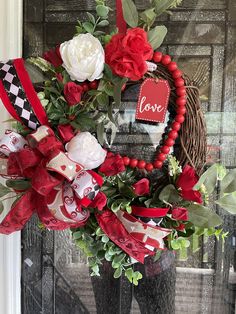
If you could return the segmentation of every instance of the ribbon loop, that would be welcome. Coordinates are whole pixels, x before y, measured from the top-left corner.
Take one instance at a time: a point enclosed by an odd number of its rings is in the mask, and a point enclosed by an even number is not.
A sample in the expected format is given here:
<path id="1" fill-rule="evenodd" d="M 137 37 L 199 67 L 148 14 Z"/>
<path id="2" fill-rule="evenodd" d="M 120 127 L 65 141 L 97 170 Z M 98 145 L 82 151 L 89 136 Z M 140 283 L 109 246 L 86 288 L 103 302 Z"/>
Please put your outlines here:
<path id="1" fill-rule="evenodd" d="M 37 203 L 36 210 L 42 222 L 52 229 L 59 230 L 71 227 L 77 227 L 83 225 L 87 220 L 90 212 L 82 207 L 88 207 L 97 194 L 103 182 L 102 178 L 97 174 L 92 171 L 85 171 L 81 165 L 69 159 L 65 152 L 62 144 L 56 137 L 52 129 L 46 126 L 40 126 L 36 131 L 27 137 L 28 143 L 23 137 L 16 133 L 9 131 L 1 141 L 3 148 L 2 152 L 8 157 L 7 162 L 7 175 L 13 178 L 27 178 L 31 179 L 31 191 L 34 195 L 34 199 L 31 197 L 32 204 Z M 17 218 L 18 210 L 18 202 L 11 210 L 10 214 L 11 222 Z M 20 229 L 24 225 L 14 224 L 13 231 Z M 23 198 L 22 202 L 29 201 L 29 198 Z M 0 224 L 1 227 L 6 227 L 7 219 L 4 225 Z M 10 232 L 5 230 L 4 232 Z"/>

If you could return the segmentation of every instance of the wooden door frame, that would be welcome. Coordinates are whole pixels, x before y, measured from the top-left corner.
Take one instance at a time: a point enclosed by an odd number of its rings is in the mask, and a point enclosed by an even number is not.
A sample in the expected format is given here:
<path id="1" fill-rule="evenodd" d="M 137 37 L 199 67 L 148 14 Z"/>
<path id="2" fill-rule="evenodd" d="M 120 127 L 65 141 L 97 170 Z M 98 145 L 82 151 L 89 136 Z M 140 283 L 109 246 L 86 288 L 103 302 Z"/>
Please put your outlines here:
<path id="1" fill-rule="evenodd" d="M 9 314 L 21 314 L 21 286 L 20 282 L 21 278 L 21 233 L 17 232 L 9 236 L 0 235 L 0 313 Z M 0 60 L 6 60 L 16 58 L 22 56 L 23 20 L 23 0 L 0 0 Z M 9 118 L 8 114 L 1 103 L 1 109 L 0 122 L 1 122 Z M 0 123 L 0 134 L 2 134 L 4 129 L 6 128 L 6 124 Z M 7 210 L 9 210 L 9 206 L 5 206 L 6 208 L 0 217 L 0 222 L 5 215 Z"/>

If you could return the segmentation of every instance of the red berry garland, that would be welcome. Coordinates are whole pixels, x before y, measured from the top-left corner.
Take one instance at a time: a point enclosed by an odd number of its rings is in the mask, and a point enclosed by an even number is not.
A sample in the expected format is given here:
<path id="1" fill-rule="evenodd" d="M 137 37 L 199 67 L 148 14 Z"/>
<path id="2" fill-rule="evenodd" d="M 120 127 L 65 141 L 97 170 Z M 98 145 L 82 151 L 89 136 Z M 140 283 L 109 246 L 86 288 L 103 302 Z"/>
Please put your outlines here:
<path id="1" fill-rule="evenodd" d="M 163 146 L 160 147 L 156 155 L 155 161 L 152 163 L 148 163 L 143 160 L 138 160 L 134 158 L 130 158 L 126 156 L 123 159 L 125 166 L 128 166 L 132 168 L 145 169 L 150 172 L 154 169 L 161 169 L 165 160 L 166 160 L 167 156 L 170 151 L 170 148 L 174 145 L 175 141 L 178 136 L 178 131 L 180 130 L 181 126 L 185 119 L 186 107 L 187 100 L 186 97 L 186 91 L 185 82 L 182 77 L 183 73 L 178 69 L 176 62 L 171 61 L 171 57 L 168 55 L 164 55 L 160 52 L 155 52 L 153 56 L 153 61 L 157 63 L 161 63 L 162 65 L 166 66 L 168 70 L 171 74 L 174 80 L 174 84 L 176 88 L 176 92 L 177 96 L 176 103 L 177 106 L 175 119 L 172 124 L 171 128 L 167 135 L 167 139 L 164 142 Z"/>

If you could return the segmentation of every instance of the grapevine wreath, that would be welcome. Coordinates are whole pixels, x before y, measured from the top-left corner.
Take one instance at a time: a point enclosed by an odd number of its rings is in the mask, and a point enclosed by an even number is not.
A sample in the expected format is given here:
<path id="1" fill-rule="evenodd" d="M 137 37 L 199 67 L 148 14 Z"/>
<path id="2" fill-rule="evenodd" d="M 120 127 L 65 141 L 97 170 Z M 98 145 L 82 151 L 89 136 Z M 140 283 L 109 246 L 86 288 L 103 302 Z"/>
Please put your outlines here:
<path id="1" fill-rule="evenodd" d="M 162 43 L 167 31 L 165 26 L 153 26 L 157 16 L 180 2 L 175 0 L 164 7 L 162 1 L 154 0 L 151 7 L 139 14 L 132 0 L 117 1 L 117 30 L 108 34 L 101 30 L 108 25 L 108 14 L 111 9 L 106 5 L 105 0 L 96 0 L 96 15 L 87 12 L 88 21 L 78 23 L 74 38 L 45 53 L 43 57 L 29 58 L 30 62 L 41 69 L 46 77 L 44 83 L 33 86 L 22 58 L 0 63 L 0 95 L 3 103 L 15 121 L 11 130 L 6 130 L 0 141 L 1 161 L 1 175 L 6 181 L 0 188 L 1 204 L 1 213 L 0 233 L 7 234 L 21 230 L 35 212 L 39 216 L 41 228 L 56 230 L 71 229 L 76 242 L 88 257 L 92 275 L 99 275 L 99 267 L 105 260 L 111 262 L 116 279 L 123 273 L 135 286 L 143 276 L 137 271 L 133 271 L 132 264 L 143 261 L 148 256 L 159 257 L 162 250 L 179 250 L 189 247 L 191 235 L 214 235 L 223 239 L 226 235 L 218 226 L 222 223 L 221 219 L 208 205 L 209 196 L 221 180 L 222 192 L 216 203 L 234 214 L 235 194 L 235 181 L 234 170 L 229 171 L 219 164 L 215 164 L 202 174 L 206 153 L 206 132 L 197 89 L 170 56 L 156 50 Z M 168 109 L 169 120 L 153 161 L 138 160 L 133 156 L 121 156 L 104 146 L 106 135 L 112 123 L 113 129 L 119 126 L 113 114 L 113 105 L 119 108 L 123 91 L 133 85 L 140 86 L 136 112 L 136 122 L 157 124 L 164 122 Z M 4 201 L 10 199 L 14 201 L 9 210 L 4 205 Z"/>

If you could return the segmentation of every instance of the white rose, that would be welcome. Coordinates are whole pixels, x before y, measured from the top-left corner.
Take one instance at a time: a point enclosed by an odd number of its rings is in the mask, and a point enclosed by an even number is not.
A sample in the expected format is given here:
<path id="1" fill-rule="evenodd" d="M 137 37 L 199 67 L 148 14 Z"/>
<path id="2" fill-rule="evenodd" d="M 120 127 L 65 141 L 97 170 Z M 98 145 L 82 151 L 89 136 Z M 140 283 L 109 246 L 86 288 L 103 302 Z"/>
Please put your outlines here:
<path id="1" fill-rule="evenodd" d="M 68 152 L 68 157 L 72 160 L 80 164 L 86 168 L 84 169 L 88 169 L 88 170 L 96 168 L 101 165 L 104 161 L 106 157 L 107 153 L 101 146 L 98 142 L 96 138 L 88 132 L 82 132 L 80 133 L 79 133 L 73 138 L 71 140 L 66 146 L 66 148 Z"/>
<path id="2" fill-rule="evenodd" d="M 105 55 L 104 50 L 99 40 L 90 34 L 88 33 L 86 34 L 81 34 L 75 37 L 69 41 L 62 43 L 60 47 L 60 52 L 63 62 L 63 66 L 69 74 L 72 80 L 76 80 L 82 82 L 86 80 L 93 81 L 102 77 L 104 68 L 105 59 Z"/>

